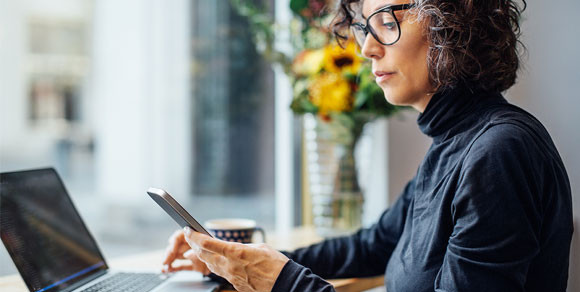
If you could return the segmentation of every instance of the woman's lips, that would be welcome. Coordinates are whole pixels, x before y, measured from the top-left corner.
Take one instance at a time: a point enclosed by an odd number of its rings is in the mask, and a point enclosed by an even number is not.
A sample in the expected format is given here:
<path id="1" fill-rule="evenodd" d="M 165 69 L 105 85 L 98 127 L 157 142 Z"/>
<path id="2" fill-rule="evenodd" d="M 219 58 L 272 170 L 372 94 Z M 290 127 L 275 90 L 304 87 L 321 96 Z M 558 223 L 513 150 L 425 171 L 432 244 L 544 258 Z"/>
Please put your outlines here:
<path id="1" fill-rule="evenodd" d="M 388 80 L 394 76 L 395 72 L 378 71 L 374 71 L 373 74 L 375 75 L 377 84 L 378 83 L 381 83 L 386 81 Z"/>

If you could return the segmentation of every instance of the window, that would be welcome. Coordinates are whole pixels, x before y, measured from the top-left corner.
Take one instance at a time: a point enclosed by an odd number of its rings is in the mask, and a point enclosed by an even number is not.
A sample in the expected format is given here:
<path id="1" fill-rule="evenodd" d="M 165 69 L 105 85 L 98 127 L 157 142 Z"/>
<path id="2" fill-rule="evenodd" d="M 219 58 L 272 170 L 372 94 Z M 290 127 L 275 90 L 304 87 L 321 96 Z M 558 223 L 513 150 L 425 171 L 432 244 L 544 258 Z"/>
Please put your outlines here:
<path id="1" fill-rule="evenodd" d="M 182 0 L 168 2 L 164 1 L 61 0 L 54 6 L 36 0 L 10 3 L 0 18 L 0 27 L 10 27 L 13 32 L 0 51 L 0 88 L 4 91 L 0 95 L 0 172 L 52 166 L 59 172 L 79 211 L 107 257 L 163 248 L 167 238 L 178 226 L 144 194 L 149 186 L 166 188 L 200 221 L 221 217 L 243 217 L 257 220 L 262 228 L 273 229 L 275 220 L 274 187 L 274 73 L 255 50 L 246 23 L 231 8 L 228 1 Z M 16 269 L 2 266 L 0 274 L 16 273 Z M 9 262 L 6 252 L 0 249 L 0 262 Z"/>

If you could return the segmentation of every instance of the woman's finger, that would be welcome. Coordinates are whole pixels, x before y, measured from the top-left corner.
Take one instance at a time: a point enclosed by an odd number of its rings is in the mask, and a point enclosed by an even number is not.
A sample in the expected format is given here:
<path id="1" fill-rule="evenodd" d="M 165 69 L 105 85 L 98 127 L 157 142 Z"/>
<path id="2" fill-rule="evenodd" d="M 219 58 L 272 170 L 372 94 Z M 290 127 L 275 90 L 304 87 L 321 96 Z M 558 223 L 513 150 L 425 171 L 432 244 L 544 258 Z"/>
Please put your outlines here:
<path id="1" fill-rule="evenodd" d="M 165 253 L 165 257 L 162 263 L 164 265 L 169 265 L 175 261 L 176 260 L 180 259 L 184 259 L 183 254 L 185 252 L 190 249 L 190 248 L 188 244 L 183 244 L 176 249 L 174 248 L 167 248 Z"/>
<path id="2" fill-rule="evenodd" d="M 222 256 L 216 253 L 210 251 L 204 250 L 198 250 L 200 251 L 196 251 L 197 257 L 203 262 L 210 265 L 221 265 L 219 264 L 225 263 L 225 258 Z"/>
<path id="3" fill-rule="evenodd" d="M 165 254 L 163 262 L 164 265 L 172 262 L 175 260 L 176 254 L 175 247 L 171 245 L 168 245 L 165 251 Z"/>
<path id="4" fill-rule="evenodd" d="M 200 272 L 205 275 L 209 275 L 210 271 L 205 263 L 199 259 L 198 254 L 198 252 L 192 249 L 190 249 L 184 253 L 183 257 L 190 260 L 192 264 L 193 270 Z"/>
<path id="5" fill-rule="evenodd" d="M 165 259 L 163 260 L 163 264 L 166 265 L 172 263 L 177 257 L 183 253 L 184 252 L 180 252 L 179 247 L 185 243 L 184 240 L 184 236 L 182 231 L 180 230 L 176 230 L 170 237 L 168 241 L 168 246 L 166 249 L 165 255 Z"/>
<path id="6" fill-rule="evenodd" d="M 185 265 L 181 265 L 174 267 L 170 265 L 164 266 L 164 268 L 162 270 L 163 273 L 171 273 L 179 271 L 191 271 L 196 270 L 194 266 L 192 264 L 189 264 Z"/>
<path id="7" fill-rule="evenodd" d="M 184 259 L 184 253 L 186 253 L 189 249 L 190 251 L 190 246 L 187 244 L 183 244 L 177 249 L 176 254 L 176 258 L 179 259 Z"/>
<path id="8" fill-rule="evenodd" d="M 223 277 L 228 278 L 228 275 L 225 274 L 226 268 L 228 266 L 228 262 L 226 258 L 216 253 L 205 250 L 196 251 L 197 256 L 206 266 L 210 271 L 214 273 Z"/>
<path id="9" fill-rule="evenodd" d="M 188 242 L 190 246 L 194 245 L 204 250 L 210 251 L 227 257 L 227 253 L 230 245 L 234 245 L 237 243 L 233 243 L 219 240 L 197 232 L 194 232 L 191 228 L 185 226 L 184 230 L 185 236 L 186 241 Z"/>

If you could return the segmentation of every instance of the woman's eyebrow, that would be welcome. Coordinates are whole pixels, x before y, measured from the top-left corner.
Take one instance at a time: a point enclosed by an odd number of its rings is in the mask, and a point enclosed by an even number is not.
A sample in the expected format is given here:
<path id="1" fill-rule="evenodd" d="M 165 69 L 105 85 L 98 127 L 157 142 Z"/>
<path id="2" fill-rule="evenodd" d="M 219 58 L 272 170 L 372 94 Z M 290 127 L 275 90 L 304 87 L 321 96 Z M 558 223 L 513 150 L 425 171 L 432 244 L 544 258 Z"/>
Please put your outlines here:
<path id="1" fill-rule="evenodd" d="M 393 6 L 395 5 L 393 4 L 389 4 L 382 6 L 372 11 L 374 12 L 370 13 L 372 14 L 377 11 Z M 367 18 L 366 16 L 365 18 L 364 12 L 361 12 L 361 16 L 365 21 Z"/>

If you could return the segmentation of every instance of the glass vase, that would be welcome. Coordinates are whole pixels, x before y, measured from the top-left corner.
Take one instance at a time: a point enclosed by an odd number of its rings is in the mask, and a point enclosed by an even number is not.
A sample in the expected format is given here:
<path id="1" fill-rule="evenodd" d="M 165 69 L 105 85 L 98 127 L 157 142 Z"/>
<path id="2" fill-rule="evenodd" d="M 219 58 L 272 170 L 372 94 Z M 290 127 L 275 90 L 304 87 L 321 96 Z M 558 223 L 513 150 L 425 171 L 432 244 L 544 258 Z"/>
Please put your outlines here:
<path id="1" fill-rule="evenodd" d="M 315 115 L 305 115 L 304 120 L 308 181 L 312 209 L 313 223 L 318 234 L 325 237 L 334 237 L 349 234 L 361 228 L 363 207 L 363 195 L 357 179 L 356 162 L 354 153 L 356 144 L 360 137 L 366 120 L 358 120 L 350 126 L 346 126 L 338 121 L 326 121 Z"/>

